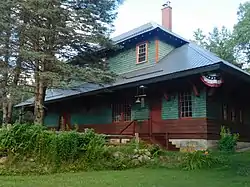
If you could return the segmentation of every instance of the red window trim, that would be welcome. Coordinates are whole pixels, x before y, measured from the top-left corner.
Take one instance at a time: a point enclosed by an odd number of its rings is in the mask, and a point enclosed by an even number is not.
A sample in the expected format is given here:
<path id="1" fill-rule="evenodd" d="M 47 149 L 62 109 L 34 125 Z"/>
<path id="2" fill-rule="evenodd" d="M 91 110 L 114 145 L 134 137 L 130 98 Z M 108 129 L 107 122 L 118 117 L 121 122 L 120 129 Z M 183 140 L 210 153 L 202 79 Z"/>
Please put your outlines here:
<path id="1" fill-rule="evenodd" d="M 192 112 L 193 107 L 192 104 L 193 106 L 193 101 L 192 92 L 190 91 L 182 91 L 184 92 L 179 92 L 178 94 L 178 98 L 179 102 L 178 100 L 179 106 L 179 118 L 182 119 L 188 120 L 189 119 L 193 119 L 193 110 Z M 182 102 L 181 98 L 181 94 L 184 94 L 182 93 L 186 93 L 190 94 L 191 98 L 191 112 L 192 116 L 182 116 L 181 102 Z"/>
<path id="2" fill-rule="evenodd" d="M 136 64 L 142 64 L 148 62 L 148 41 L 146 41 L 144 42 L 138 43 L 136 46 Z M 138 62 L 139 58 L 139 46 L 144 44 L 145 44 L 146 44 L 146 60 L 142 62 Z"/>

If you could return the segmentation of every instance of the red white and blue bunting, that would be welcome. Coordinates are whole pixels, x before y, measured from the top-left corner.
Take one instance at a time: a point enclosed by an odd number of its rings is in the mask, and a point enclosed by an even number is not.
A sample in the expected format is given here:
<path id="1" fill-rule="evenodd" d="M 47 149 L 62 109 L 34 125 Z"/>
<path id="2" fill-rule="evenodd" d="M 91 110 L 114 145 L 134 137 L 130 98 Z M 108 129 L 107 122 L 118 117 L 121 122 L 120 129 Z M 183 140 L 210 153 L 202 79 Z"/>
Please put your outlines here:
<path id="1" fill-rule="evenodd" d="M 219 87 L 223 84 L 223 80 L 221 75 L 218 73 L 210 73 L 212 72 L 204 74 L 201 77 L 202 82 L 206 85 L 210 87 Z"/>

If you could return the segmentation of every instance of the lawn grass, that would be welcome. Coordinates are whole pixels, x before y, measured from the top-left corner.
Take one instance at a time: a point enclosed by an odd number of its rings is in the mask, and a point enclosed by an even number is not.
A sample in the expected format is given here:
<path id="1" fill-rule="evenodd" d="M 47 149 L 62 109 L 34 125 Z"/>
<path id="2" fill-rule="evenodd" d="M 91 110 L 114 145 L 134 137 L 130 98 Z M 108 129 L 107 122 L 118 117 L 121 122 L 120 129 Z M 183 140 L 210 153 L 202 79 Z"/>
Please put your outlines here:
<path id="1" fill-rule="evenodd" d="M 248 165 L 250 165 L 250 153 L 248 152 L 229 156 L 230 163 L 222 167 L 207 170 L 185 171 L 175 169 L 155 168 L 157 169 L 142 168 L 133 170 L 121 171 L 84 172 L 80 173 L 68 173 L 42 176 L 5 176 L 0 177 L 0 187 L 164 187 L 166 186 L 175 187 L 245 187 L 250 186 L 250 170 Z"/>
<path id="2" fill-rule="evenodd" d="M 76 187 L 154 187 L 163 187 L 167 186 L 180 187 L 186 186 L 191 187 L 240 187 L 250 186 L 250 179 L 248 176 L 244 176 L 232 175 L 223 171 L 183 171 L 163 169 L 145 169 L 141 169 L 122 171 L 91 172 L 85 173 L 71 173 L 59 174 L 47 176 L 34 176 L 4 177 L 0 177 L 0 186 L 7 187 Z"/>

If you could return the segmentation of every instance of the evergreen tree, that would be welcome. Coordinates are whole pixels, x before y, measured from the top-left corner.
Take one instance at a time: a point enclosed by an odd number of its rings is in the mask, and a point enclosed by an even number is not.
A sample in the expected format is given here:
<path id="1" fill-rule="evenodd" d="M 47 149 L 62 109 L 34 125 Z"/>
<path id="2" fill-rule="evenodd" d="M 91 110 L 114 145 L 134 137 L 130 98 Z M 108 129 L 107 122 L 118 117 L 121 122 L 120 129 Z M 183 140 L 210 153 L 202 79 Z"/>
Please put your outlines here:
<path id="1" fill-rule="evenodd" d="M 205 35 L 201 29 L 197 29 L 194 33 L 194 42 L 206 49 L 214 53 L 219 57 L 227 61 L 240 67 L 241 67 L 241 65 L 237 60 L 238 55 L 236 50 L 236 46 L 232 33 L 225 27 L 221 27 L 223 28 L 219 29 L 215 27 L 212 32 L 209 33 L 209 35 Z"/>
<path id="2" fill-rule="evenodd" d="M 15 12 L 15 23 L 18 27 L 18 57 L 21 67 L 21 75 L 34 75 L 34 83 L 35 100 L 34 107 L 35 123 L 42 124 L 44 116 L 44 101 L 46 89 L 53 87 L 61 87 L 63 83 L 68 85 L 73 82 L 94 82 L 99 83 L 107 81 L 111 81 L 113 77 L 104 66 L 97 66 L 94 64 L 101 64 L 103 55 L 96 55 L 94 59 L 91 54 L 102 54 L 101 49 L 110 47 L 111 43 L 109 37 L 113 27 L 112 24 L 116 16 L 116 9 L 121 2 L 117 0 L 100 0 L 96 1 L 82 0 L 17 0 L 11 7 Z M 76 56 L 80 56 L 84 57 L 85 66 L 74 66 L 69 62 Z M 5 5 L 5 2 L 0 3 Z"/>
<path id="3" fill-rule="evenodd" d="M 2 108 L 2 119 L 3 123 L 11 123 L 12 114 L 13 108 L 13 103 L 17 97 L 16 90 L 19 78 L 21 71 L 21 65 L 20 60 L 15 60 L 19 58 L 18 57 L 18 46 L 17 48 L 19 42 L 17 38 L 18 32 L 16 22 L 16 16 L 14 7 L 16 2 L 13 0 L 6 0 L 4 3 L 0 3 L 0 9 L 1 13 L 0 18 L 0 62 L 1 60 L 0 67 L 0 100 Z"/>
<path id="4" fill-rule="evenodd" d="M 250 3 L 248 0 L 248 2 L 241 4 L 240 3 L 239 9 L 237 13 L 238 17 L 238 22 L 234 27 L 234 38 L 236 42 L 238 50 L 240 51 L 241 57 L 241 61 L 249 65 L 250 61 Z"/>

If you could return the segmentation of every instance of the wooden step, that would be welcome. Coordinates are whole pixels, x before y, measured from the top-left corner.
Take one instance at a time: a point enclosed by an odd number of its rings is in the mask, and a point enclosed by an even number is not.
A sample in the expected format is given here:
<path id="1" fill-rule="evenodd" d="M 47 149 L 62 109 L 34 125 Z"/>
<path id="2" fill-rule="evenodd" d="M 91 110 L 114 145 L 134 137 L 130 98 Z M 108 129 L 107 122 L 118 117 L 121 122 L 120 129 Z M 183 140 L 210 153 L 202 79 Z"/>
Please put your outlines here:
<path id="1" fill-rule="evenodd" d="M 148 143 L 155 144 L 159 145 L 161 148 L 166 149 L 170 151 L 179 151 L 180 149 L 178 148 L 166 139 L 166 134 L 162 133 L 160 134 L 154 134 L 150 137 L 151 136 L 140 136 L 140 138 Z"/>
<path id="2" fill-rule="evenodd" d="M 130 142 L 134 137 L 135 136 L 129 135 L 104 135 L 106 139 L 106 141 L 108 145 L 112 145 L 116 146 L 117 145 L 126 144 Z"/>

